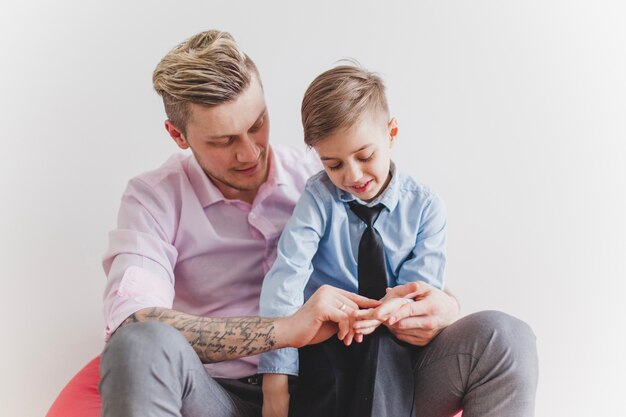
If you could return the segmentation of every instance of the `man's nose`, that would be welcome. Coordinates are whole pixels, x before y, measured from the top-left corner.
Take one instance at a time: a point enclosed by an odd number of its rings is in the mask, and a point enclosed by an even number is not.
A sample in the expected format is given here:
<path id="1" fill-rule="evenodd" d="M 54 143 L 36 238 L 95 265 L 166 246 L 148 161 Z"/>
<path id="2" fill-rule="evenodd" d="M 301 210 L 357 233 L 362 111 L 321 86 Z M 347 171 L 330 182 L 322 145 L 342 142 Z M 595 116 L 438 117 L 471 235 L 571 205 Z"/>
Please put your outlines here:
<path id="1" fill-rule="evenodd" d="M 255 143 L 253 139 L 246 135 L 241 138 L 240 145 L 237 150 L 237 154 L 236 154 L 238 162 L 253 162 L 258 160 L 261 150 L 259 146 Z"/>

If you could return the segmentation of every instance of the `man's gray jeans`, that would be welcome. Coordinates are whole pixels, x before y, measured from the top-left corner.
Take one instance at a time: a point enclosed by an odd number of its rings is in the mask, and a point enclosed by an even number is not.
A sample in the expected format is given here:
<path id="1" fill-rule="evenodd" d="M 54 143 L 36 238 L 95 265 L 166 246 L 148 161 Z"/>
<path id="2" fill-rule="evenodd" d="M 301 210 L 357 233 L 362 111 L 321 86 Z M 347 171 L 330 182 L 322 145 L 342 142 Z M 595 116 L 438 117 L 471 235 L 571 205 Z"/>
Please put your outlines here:
<path id="1" fill-rule="evenodd" d="M 416 347 L 418 352 L 415 368 L 415 417 L 451 417 L 463 408 L 463 417 L 533 417 L 538 373 L 538 365 L 534 333 L 524 322 L 500 312 L 487 311 L 466 316 L 444 330 L 427 347 Z M 207 374 L 197 355 L 180 333 L 170 326 L 155 322 L 128 324 L 116 331 L 102 353 L 100 391 L 103 402 L 102 417 L 166 416 L 203 417 L 237 417 L 260 416 L 260 404 L 245 400 L 225 388 Z M 382 396 L 386 390 L 393 389 L 393 381 L 377 381 Z"/>

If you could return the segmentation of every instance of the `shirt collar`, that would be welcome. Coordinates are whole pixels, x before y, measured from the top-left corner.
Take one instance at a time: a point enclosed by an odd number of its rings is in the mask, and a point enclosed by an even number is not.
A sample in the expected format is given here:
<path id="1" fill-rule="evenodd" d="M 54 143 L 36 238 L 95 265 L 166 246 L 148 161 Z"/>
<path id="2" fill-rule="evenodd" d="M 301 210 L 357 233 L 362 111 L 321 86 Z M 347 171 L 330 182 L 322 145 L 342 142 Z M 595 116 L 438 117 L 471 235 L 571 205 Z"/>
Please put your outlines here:
<path id="1" fill-rule="evenodd" d="M 199 164 L 195 156 L 191 155 L 188 160 L 187 169 L 189 179 L 201 205 L 205 208 L 213 204 L 224 201 L 233 201 L 226 198 L 213 182 L 212 182 Z M 271 146 L 268 146 L 268 162 L 269 166 L 267 180 L 260 186 L 255 202 L 259 199 L 259 195 L 270 195 L 278 185 L 286 184 L 288 173 L 277 160 Z"/>
<path id="2" fill-rule="evenodd" d="M 339 200 L 347 203 L 354 201 L 365 206 L 372 207 L 378 204 L 382 204 L 392 212 L 398 203 L 399 195 L 399 180 L 396 168 L 395 163 L 391 160 L 390 169 L 391 179 L 387 185 L 387 186 L 379 196 L 370 202 L 363 201 L 346 191 L 336 188 L 337 196 Z"/>
<path id="3" fill-rule="evenodd" d="M 266 183 L 273 183 L 276 185 L 284 185 L 289 183 L 292 178 L 290 172 L 283 166 L 283 162 L 277 158 L 275 153 L 272 147 L 268 145 L 269 159 L 269 167 L 268 178 Z"/>

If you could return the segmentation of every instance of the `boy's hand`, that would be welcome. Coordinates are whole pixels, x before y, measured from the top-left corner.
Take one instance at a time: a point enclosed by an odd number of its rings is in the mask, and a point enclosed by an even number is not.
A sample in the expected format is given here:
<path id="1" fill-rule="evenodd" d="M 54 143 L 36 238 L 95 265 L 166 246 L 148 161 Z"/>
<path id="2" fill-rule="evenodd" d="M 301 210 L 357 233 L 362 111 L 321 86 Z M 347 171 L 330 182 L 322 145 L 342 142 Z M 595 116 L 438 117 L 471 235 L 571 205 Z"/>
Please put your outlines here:
<path id="1" fill-rule="evenodd" d="M 373 332 L 377 327 L 393 318 L 396 313 L 404 306 L 409 303 L 420 294 L 420 285 L 417 281 L 392 288 L 387 288 L 386 294 L 381 300 L 382 304 L 378 307 L 365 310 L 354 311 L 353 316 L 356 320 L 353 326 L 356 335 L 367 335 Z"/>
<path id="2" fill-rule="evenodd" d="M 355 334 L 358 335 L 366 335 L 370 334 L 379 326 L 387 321 L 391 317 L 399 311 L 401 307 L 408 303 L 412 302 L 412 300 L 405 298 L 390 298 L 385 300 L 381 306 L 374 309 L 362 310 L 357 310 L 354 314 L 356 320 L 353 325 Z"/>
<path id="3" fill-rule="evenodd" d="M 264 374 L 262 389 L 263 394 L 262 417 L 287 417 L 288 415 L 289 404 L 290 398 L 288 388 L 288 376 L 283 374 Z"/>

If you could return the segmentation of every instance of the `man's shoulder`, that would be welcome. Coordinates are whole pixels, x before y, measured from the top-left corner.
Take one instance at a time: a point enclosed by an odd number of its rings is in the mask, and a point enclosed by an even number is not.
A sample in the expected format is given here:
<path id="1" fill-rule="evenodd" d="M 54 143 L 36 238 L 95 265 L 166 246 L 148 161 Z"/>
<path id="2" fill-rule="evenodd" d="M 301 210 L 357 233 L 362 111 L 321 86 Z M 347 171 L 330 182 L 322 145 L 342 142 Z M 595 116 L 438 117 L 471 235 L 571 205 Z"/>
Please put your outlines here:
<path id="1" fill-rule="evenodd" d="M 171 182 L 172 179 L 187 177 L 187 172 L 186 168 L 188 164 L 189 159 L 194 156 L 179 153 L 175 153 L 170 156 L 162 165 L 154 169 L 141 173 L 130 179 L 130 182 L 140 182 L 152 187 L 160 187 L 166 185 Z"/>
<path id="2" fill-rule="evenodd" d="M 287 186 L 291 189 L 297 190 L 298 194 L 304 190 L 307 180 L 321 169 L 321 164 L 316 156 L 309 152 L 291 147 L 285 146 L 272 146 L 273 157 L 277 179 L 279 183 Z"/>
<path id="3" fill-rule="evenodd" d="M 282 169 L 288 172 L 292 175 L 300 176 L 307 179 L 322 169 L 321 163 L 313 151 L 284 145 L 273 145 L 272 150 L 275 156 L 277 164 L 279 164 Z"/>
<path id="4" fill-rule="evenodd" d="M 194 155 L 187 154 L 175 153 L 168 158 L 163 164 L 155 169 L 150 170 L 137 175 L 129 180 L 126 192 L 137 195 L 152 196 L 159 199 L 169 199 L 179 196 L 183 189 L 189 188 L 188 168 L 190 159 Z"/>

